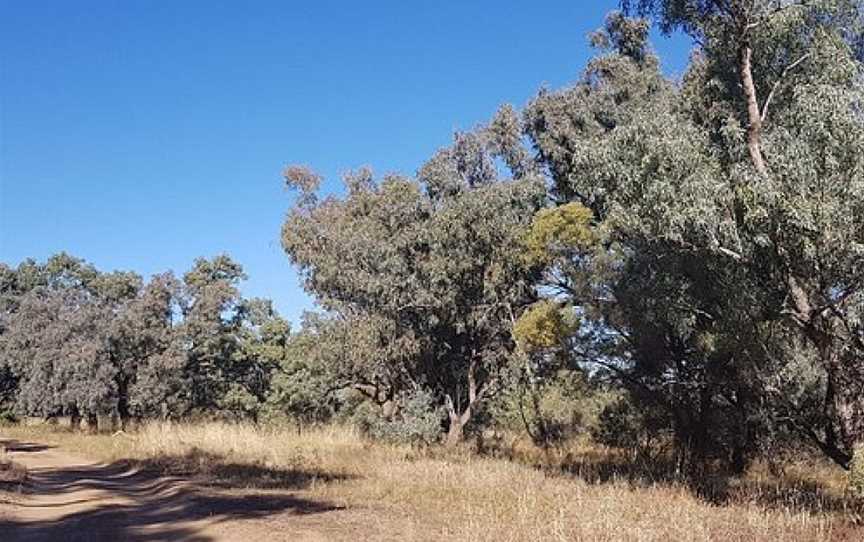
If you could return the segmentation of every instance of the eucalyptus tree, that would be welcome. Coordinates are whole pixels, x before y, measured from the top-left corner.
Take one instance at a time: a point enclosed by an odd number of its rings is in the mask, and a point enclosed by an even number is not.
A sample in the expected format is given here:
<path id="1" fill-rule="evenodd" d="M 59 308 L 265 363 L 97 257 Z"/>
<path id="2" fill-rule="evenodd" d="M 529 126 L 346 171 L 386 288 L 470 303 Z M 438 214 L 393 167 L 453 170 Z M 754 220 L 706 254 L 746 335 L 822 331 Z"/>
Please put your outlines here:
<path id="1" fill-rule="evenodd" d="M 328 421 L 341 407 L 340 394 L 345 390 L 356 389 L 378 405 L 383 405 L 388 400 L 390 387 L 380 378 L 387 375 L 374 370 L 374 362 L 381 353 L 365 349 L 364 343 L 353 339 L 374 337 L 374 333 L 361 336 L 362 330 L 355 325 L 347 326 L 337 320 L 326 318 L 314 313 L 305 313 L 300 331 L 294 333 L 286 326 L 267 341 L 270 359 L 278 359 L 278 368 L 273 375 L 267 399 L 269 408 L 294 420 L 300 430 L 305 425 Z"/>
<path id="2" fill-rule="evenodd" d="M 0 353 L 4 347 L 4 335 L 10 323 L 10 319 L 17 304 L 17 286 L 18 278 L 16 270 L 0 262 Z M 18 386 L 16 377 L 4 356 L 0 356 L 0 409 L 7 412 L 14 401 Z"/>
<path id="3" fill-rule="evenodd" d="M 115 408 L 120 421 L 125 424 L 130 418 L 170 417 L 180 415 L 184 410 L 184 387 L 183 372 L 187 359 L 178 328 L 182 290 L 182 285 L 171 273 L 155 274 L 126 305 L 121 312 L 115 313 L 109 324 L 112 361 L 116 364 L 117 395 Z"/>
<path id="4" fill-rule="evenodd" d="M 275 373 L 283 365 L 291 336 L 290 323 L 278 314 L 270 300 L 257 298 L 242 300 L 240 308 L 241 326 L 237 331 L 237 346 L 225 368 L 224 378 L 228 381 L 228 387 L 220 402 L 220 408 L 238 417 L 257 419 L 269 396 Z"/>
<path id="5" fill-rule="evenodd" d="M 130 401 L 142 366 L 165 351 L 164 336 L 171 333 L 164 313 L 153 315 L 148 308 L 163 279 L 157 276 L 144 288 L 141 276 L 126 272 L 101 273 L 85 262 L 63 253 L 48 259 L 45 265 L 26 260 L 4 283 L 4 333 L 2 339 L 2 359 L 18 385 L 14 395 L 18 410 L 26 414 L 46 416 L 69 415 L 75 425 L 86 415 L 93 426 L 98 415 L 118 415 L 123 422 L 131 416 Z"/>
<path id="6" fill-rule="evenodd" d="M 179 331 L 182 335 L 187 358 L 184 375 L 188 408 L 200 412 L 217 409 L 227 390 L 228 384 L 226 377 L 239 347 L 238 334 L 242 324 L 242 302 L 238 286 L 245 277 L 242 267 L 225 254 L 209 260 L 202 257 L 196 260 L 191 270 L 183 276 L 184 295 L 182 308 L 183 320 Z"/>
<path id="7" fill-rule="evenodd" d="M 363 357 L 339 357 L 349 365 L 338 371 L 385 403 L 404 389 L 430 389 L 449 414 L 449 442 L 457 442 L 479 406 L 496 389 L 498 372 L 507 364 L 515 345 L 511 333 L 512 321 L 537 297 L 533 288 L 539 269 L 524 258 L 520 240 L 534 213 L 544 204 L 544 184 L 519 143 L 518 122 L 512 109 L 504 108 L 488 127 L 456 135 L 453 146 L 441 150 L 411 178 L 390 175 L 376 181 L 368 170 L 346 176 L 346 196 L 318 198 L 316 191 L 321 178 L 303 167 L 289 167 L 284 175 L 289 184 L 302 192 L 288 216 L 282 231 L 283 247 L 305 276 L 305 287 L 343 327 L 347 340 L 362 344 Z"/>
<path id="8" fill-rule="evenodd" d="M 675 238 L 693 230 L 715 210 L 703 195 L 719 192 L 716 161 L 709 158 L 707 138 L 678 111 L 678 91 L 660 72 L 659 60 L 647 46 L 649 22 L 612 14 L 604 29 L 591 37 L 602 53 L 590 62 L 580 82 L 558 92 L 542 91 L 529 105 L 524 115 L 525 129 L 541 161 L 552 175 L 552 196 L 561 205 L 538 216 L 532 228 L 532 244 L 541 257 L 546 250 L 549 269 L 545 278 L 546 286 L 578 307 L 586 320 L 587 341 L 567 345 L 589 363 L 613 372 L 646 407 L 663 409 L 676 436 L 681 461 L 699 464 L 717 444 L 718 391 L 734 379 L 710 375 L 709 366 L 730 375 L 729 356 L 722 363 L 709 361 L 711 342 L 702 339 L 719 332 L 713 325 L 711 300 L 725 295 L 720 291 L 725 282 L 714 279 L 707 254 L 677 248 Z"/>
<path id="9" fill-rule="evenodd" d="M 61 253 L 51 257 L 43 265 L 27 259 L 12 273 L 5 273 L 2 347 L 3 364 L 16 382 L 15 397 L 16 407 L 25 413 L 49 416 L 68 414 L 78 420 L 82 412 L 97 414 L 93 409 L 110 390 L 103 378 L 90 382 L 107 358 L 103 331 L 99 326 L 106 318 L 96 300 L 98 296 L 97 281 L 99 275 L 95 268 L 82 260 Z"/>
<path id="10" fill-rule="evenodd" d="M 226 256 L 198 260 L 181 282 L 170 273 L 156 274 L 146 283 L 134 272 L 101 272 L 83 260 L 61 253 L 41 263 L 26 259 L 15 269 L 0 265 L 0 402 L 13 402 L 20 413 L 44 416 L 70 415 L 75 426 L 85 415 L 94 426 L 98 415 L 116 416 L 123 425 L 132 418 L 176 418 L 194 412 L 218 415 L 230 414 L 254 417 L 265 400 L 272 372 L 280 362 L 278 342 L 284 339 L 287 324 L 276 313 L 269 301 L 242 298 L 236 286 L 244 276 L 241 267 Z"/>
<path id="11" fill-rule="evenodd" d="M 693 2 L 641 2 L 641 11 L 656 14 L 665 28 L 683 28 L 702 44 L 703 59 L 692 68 L 686 86 L 687 105 L 700 126 L 714 138 L 713 151 L 722 158 L 726 185 L 732 195 L 729 205 L 731 216 L 723 236 L 718 232 L 714 249 L 754 275 L 758 273 L 776 303 L 772 307 L 815 353 L 824 377 L 823 393 L 824 421 L 817 434 L 809 430 L 810 437 L 836 462 L 848 467 L 856 443 L 864 439 L 864 330 L 860 317 L 864 301 L 864 136 L 862 65 L 854 46 L 861 40 L 861 2 L 840 0 L 770 2 L 758 0 L 741 0 L 733 2 L 701 2 L 697 10 Z"/>
<path id="12" fill-rule="evenodd" d="M 18 381 L 16 400 L 18 409 L 23 413 L 48 417 L 69 414 L 75 423 L 85 413 L 91 419 L 104 411 L 106 400 L 113 392 L 108 360 L 109 355 L 103 330 L 100 326 L 107 315 L 80 289 L 53 289 L 40 287 L 29 292 L 21 298 L 19 308 L 4 334 L 3 357 Z"/>
<path id="13" fill-rule="evenodd" d="M 864 422 L 860 325 L 864 176 L 861 69 L 852 46 L 860 16 L 856 2 L 679 1 L 632 2 L 642 13 L 656 15 L 665 29 L 681 28 L 695 38 L 698 47 L 680 86 L 666 80 L 646 43 L 648 23 L 614 14 L 594 42 L 610 50 L 590 63 L 585 76 L 576 86 L 556 92 L 542 92 L 525 111 L 526 132 L 553 179 L 553 195 L 562 203 L 576 200 L 591 210 L 611 273 L 607 295 L 599 297 L 605 326 L 616 330 L 623 361 L 635 371 L 637 387 L 669 408 L 682 440 L 735 448 L 766 432 L 765 419 L 780 419 L 846 467 Z M 692 433 L 715 427 L 714 435 Z"/>

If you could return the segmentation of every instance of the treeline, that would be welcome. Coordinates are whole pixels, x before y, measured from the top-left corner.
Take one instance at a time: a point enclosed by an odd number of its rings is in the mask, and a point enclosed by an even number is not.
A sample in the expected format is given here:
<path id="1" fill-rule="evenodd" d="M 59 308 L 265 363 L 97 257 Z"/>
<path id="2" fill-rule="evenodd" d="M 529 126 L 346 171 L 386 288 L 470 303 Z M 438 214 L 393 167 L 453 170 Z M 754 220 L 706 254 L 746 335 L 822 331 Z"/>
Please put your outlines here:
<path id="1" fill-rule="evenodd" d="M 347 324 L 337 315 L 307 313 L 297 332 L 274 310 L 270 300 L 242 298 L 237 286 L 245 277 L 241 266 L 226 255 L 196 260 L 191 270 L 178 278 L 168 271 L 145 280 L 131 271 L 103 272 L 81 259 L 60 252 L 43 263 L 28 259 L 14 268 L 0 263 L 0 418 L 10 422 L 25 416 L 47 419 L 68 418 L 74 428 L 121 428 L 146 420 L 202 420 L 211 419 L 296 424 L 300 430 L 307 425 L 336 421 L 360 426 L 371 437 L 416 444 L 436 443 L 446 426 L 438 395 L 420 386 L 401 387 L 389 379 L 393 371 L 403 370 L 382 356 L 407 346 L 403 343 L 383 344 L 372 321 Z M 576 373 L 545 383 L 552 392 L 550 405 L 515 405 L 516 395 L 501 393 L 499 402 L 488 404 L 483 423 L 519 429 L 542 413 L 546 424 L 561 423 L 555 435 L 587 428 L 569 423 L 574 417 L 599 408 L 585 406 L 587 386 Z M 524 402 L 524 387 L 515 385 L 512 390 Z M 407 361 L 412 354 L 406 350 L 402 355 Z"/>
<path id="2" fill-rule="evenodd" d="M 114 416 L 122 425 L 132 419 L 169 418 L 218 413 L 225 416 L 255 418 L 267 396 L 271 372 L 278 364 L 289 333 L 288 323 L 277 315 L 269 301 L 242 298 L 236 286 L 244 276 L 241 266 L 226 256 L 198 260 L 180 280 L 170 273 L 156 275 L 146 282 L 134 272 L 101 272 L 83 260 L 59 253 L 42 264 L 28 259 L 15 268 L 0 264 L 0 402 L 10 414 L 51 417 L 69 416 L 76 427 L 85 418 L 94 426 L 99 416 Z"/>
<path id="3" fill-rule="evenodd" d="M 293 334 L 266 302 L 241 299 L 235 287 L 243 272 L 230 259 L 201 260 L 180 280 L 164 274 L 146 284 L 130 273 L 101 274 L 67 256 L 3 271 L 2 388 L 19 411 L 44 415 L 114 413 L 121 417 L 209 415 L 288 417 L 300 424 L 350 418 L 374 435 L 417 442 L 458 441 L 491 426 L 523 427 L 544 447 L 579 431 L 616 447 L 668 445 L 681 471 L 696 474 L 711 466 L 741 472 L 756 458 L 777 458 L 790 451 L 816 450 L 846 469 L 854 466 L 855 449 L 864 442 L 864 31 L 861 3 L 853 0 L 704 2 L 647 0 L 623 4 L 637 19 L 615 12 L 591 39 L 598 52 L 577 82 L 563 90 L 541 90 L 522 111 L 504 105 L 489 123 L 456 135 L 452 145 L 437 152 L 415 175 L 377 178 L 367 169 L 346 174 L 344 195 L 320 195 L 321 178 L 306 166 L 288 166 L 284 179 L 299 192 L 282 228 L 282 245 L 323 310 Z M 651 17 L 666 31 L 683 30 L 698 44 L 681 81 L 669 80 L 647 41 Z"/>

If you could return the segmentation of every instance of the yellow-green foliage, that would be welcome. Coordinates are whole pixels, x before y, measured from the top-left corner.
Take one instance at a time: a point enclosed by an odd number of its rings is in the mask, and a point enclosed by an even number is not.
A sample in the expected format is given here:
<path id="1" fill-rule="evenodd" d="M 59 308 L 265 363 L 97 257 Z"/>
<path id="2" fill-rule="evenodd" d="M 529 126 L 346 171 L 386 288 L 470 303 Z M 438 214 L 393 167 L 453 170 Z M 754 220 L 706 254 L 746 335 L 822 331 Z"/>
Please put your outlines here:
<path id="1" fill-rule="evenodd" d="M 578 325 L 574 316 L 567 314 L 554 301 L 544 300 L 536 303 L 522 314 L 514 325 L 513 334 L 520 347 L 527 352 L 550 348 L 560 345 L 564 338 L 573 332 Z"/>
<path id="2" fill-rule="evenodd" d="M 588 248 L 596 242 L 596 235 L 589 225 L 593 217 L 591 210 L 576 202 L 553 208 L 542 209 L 535 216 L 533 222 L 525 240 L 528 256 L 531 260 L 539 263 L 548 262 L 556 251 Z"/>

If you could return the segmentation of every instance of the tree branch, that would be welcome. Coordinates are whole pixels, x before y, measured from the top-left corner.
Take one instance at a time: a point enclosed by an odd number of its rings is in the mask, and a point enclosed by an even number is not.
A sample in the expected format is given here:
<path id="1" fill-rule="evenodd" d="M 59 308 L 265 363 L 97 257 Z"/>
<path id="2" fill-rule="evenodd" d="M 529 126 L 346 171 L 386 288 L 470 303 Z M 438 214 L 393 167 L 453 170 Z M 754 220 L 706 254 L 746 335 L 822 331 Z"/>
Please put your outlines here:
<path id="1" fill-rule="evenodd" d="M 773 86 L 763 105 L 761 115 L 761 120 L 763 124 L 767 116 L 769 107 L 776 93 L 782 84 L 786 76 L 794 69 L 810 57 L 811 53 L 806 53 L 790 64 L 785 68 L 779 78 Z"/>

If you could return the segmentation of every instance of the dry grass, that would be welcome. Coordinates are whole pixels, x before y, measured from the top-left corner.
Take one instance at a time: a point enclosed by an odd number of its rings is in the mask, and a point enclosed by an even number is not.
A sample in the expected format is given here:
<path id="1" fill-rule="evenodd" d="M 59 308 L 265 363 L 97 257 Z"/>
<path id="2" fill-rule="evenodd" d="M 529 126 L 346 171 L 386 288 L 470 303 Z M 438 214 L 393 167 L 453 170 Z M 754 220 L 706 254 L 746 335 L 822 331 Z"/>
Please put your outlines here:
<path id="1" fill-rule="evenodd" d="M 692 541 L 724 540 L 862 540 L 864 531 L 855 526 L 856 509 L 845 495 L 845 479 L 842 472 L 821 464 L 790 466 L 781 480 L 758 466 L 742 479 L 718 485 L 710 500 L 675 482 L 635 476 L 624 457 L 581 444 L 551 453 L 542 453 L 521 442 L 507 444 L 513 459 L 485 457 L 466 449 L 460 452 L 428 451 L 369 443 L 347 428 L 325 428 L 297 435 L 293 430 L 221 424 L 184 425 L 151 424 L 131 434 L 86 436 L 42 428 L 17 427 L 2 430 L 8 437 L 59 444 L 70 451 L 107 461 L 130 460 L 168 472 L 194 475 L 209 483 L 260 491 L 283 490 L 302 491 L 304 496 L 370 512 L 363 516 L 371 532 L 391 532 L 402 540 L 435 540 L 454 538 L 479 541 L 520 540 L 671 540 Z"/>
<path id="2" fill-rule="evenodd" d="M 14 501 L 21 490 L 27 478 L 27 474 L 26 469 L 11 460 L 6 452 L 0 446 L 0 503 Z"/>

